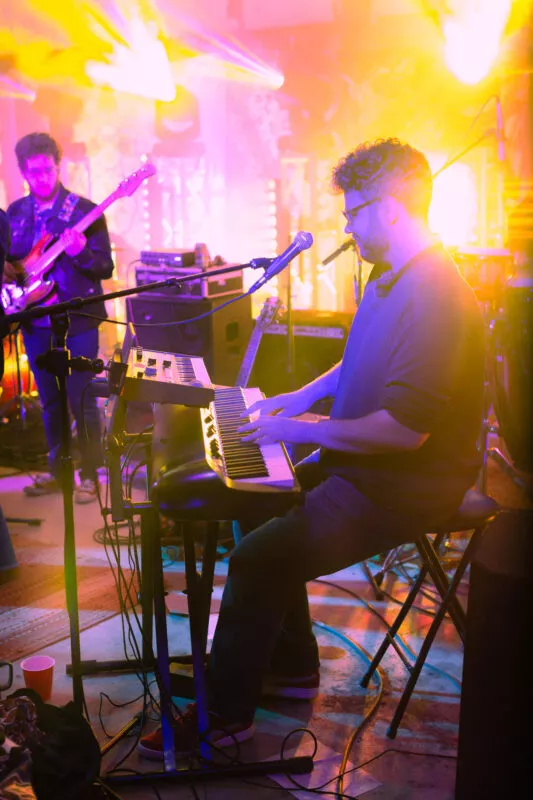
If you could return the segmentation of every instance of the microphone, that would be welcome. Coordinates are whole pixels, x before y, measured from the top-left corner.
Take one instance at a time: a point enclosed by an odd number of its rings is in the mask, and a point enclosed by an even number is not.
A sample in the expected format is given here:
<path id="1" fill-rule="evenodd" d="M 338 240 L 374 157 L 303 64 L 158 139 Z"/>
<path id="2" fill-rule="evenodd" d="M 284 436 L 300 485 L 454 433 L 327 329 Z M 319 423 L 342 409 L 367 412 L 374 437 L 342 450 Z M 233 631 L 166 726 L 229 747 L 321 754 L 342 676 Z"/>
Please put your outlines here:
<path id="1" fill-rule="evenodd" d="M 292 243 L 286 249 L 283 253 L 278 256 L 266 267 L 263 275 L 248 289 L 248 294 L 253 293 L 273 277 L 282 271 L 299 253 L 309 248 L 313 243 L 313 237 L 311 233 L 300 231 L 296 235 Z M 259 258 L 254 261 L 259 261 Z"/>
<path id="2" fill-rule="evenodd" d="M 350 238 L 344 241 L 338 248 L 329 255 L 321 262 L 323 266 L 327 265 L 339 256 L 344 251 L 351 247 L 355 247 L 355 243 L 354 239 Z"/>
<path id="3" fill-rule="evenodd" d="M 500 96 L 496 94 L 496 115 L 497 119 L 496 134 L 497 144 L 498 160 L 503 163 L 505 160 L 505 142 L 502 107 Z"/>

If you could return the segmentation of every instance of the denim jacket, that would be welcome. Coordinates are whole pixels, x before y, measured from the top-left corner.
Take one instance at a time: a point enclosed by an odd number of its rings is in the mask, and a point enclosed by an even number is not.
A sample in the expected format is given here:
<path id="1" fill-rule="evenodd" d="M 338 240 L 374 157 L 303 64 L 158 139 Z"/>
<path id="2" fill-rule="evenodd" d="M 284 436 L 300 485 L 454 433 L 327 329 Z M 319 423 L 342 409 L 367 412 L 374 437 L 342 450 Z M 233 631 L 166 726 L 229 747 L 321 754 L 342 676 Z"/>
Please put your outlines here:
<path id="1" fill-rule="evenodd" d="M 88 244 L 75 258 L 63 253 L 58 256 L 50 270 L 49 277 L 55 281 L 57 289 L 57 301 L 64 301 L 79 297 L 102 294 L 101 280 L 111 278 L 113 268 L 110 240 L 105 219 L 103 214 L 84 231 Z M 28 195 L 13 202 L 7 210 L 11 228 L 11 243 L 8 258 L 11 262 L 24 259 L 30 252 L 34 243 L 34 212 L 35 202 L 32 196 Z M 74 335 L 99 325 L 99 320 L 79 315 L 71 311 L 69 333 Z M 96 205 L 84 197 L 79 197 L 68 222 L 69 228 L 85 217 Z M 54 204 L 52 216 L 54 233 L 60 233 L 67 225 L 57 219 L 68 193 L 67 189 L 61 185 L 59 193 Z M 105 304 L 101 302 L 90 305 L 83 309 L 83 313 L 92 314 L 98 317 L 107 318 Z"/>

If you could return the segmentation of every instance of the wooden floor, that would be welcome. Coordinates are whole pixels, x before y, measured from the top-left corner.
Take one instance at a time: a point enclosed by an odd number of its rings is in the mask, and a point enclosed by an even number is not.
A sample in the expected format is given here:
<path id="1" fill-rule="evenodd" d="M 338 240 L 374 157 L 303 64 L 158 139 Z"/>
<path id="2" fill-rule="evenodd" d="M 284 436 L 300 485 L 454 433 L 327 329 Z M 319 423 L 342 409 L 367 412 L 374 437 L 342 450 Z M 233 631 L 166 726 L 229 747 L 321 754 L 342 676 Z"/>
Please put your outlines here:
<path id="1" fill-rule="evenodd" d="M 462 647 L 451 622 L 445 621 L 435 642 L 395 741 L 387 738 L 387 729 L 408 675 L 396 653 L 390 651 L 383 661 L 382 675 L 365 690 L 359 685 L 371 655 L 376 651 L 385 630 L 381 616 L 391 621 L 408 587 L 404 574 L 389 573 L 384 587 L 390 596 L 378 602 L 359 565 L 309 585 L 310 602 L 321 654 L 321 685 L 319 697 L 313 703 L 281 701 L 266 702 L 257 713 L 257 735 L 234 755 L 238 760 L 251 761 L 279 758 L 283 741 L 291 731 L 297 731 L 286 741 L 289 752 L 312 754 L 315 739 L 318 746 L 313 773 L 298 780 L 310 787 L 321 787 L 324 797 L 335 796 L 335 780 L 346 748 L 351 741 L 344 795 L 372 800 L 452 800 L 454 792 L 462 662 Z M 0 476 L 0 503 L 6 516 L 42 516 L 43 524 L 37 529 L 15 524 L 9 528 L 16 553 L 21 551 L 16 540 L 30 536 L 35 540 L 30 554 L 35 566 L 63 564 L 62 500 L 59 495 L 36 499 L 23 499 L 22 488 L 30 479 L 26 474 Z M 99 674 L 84 678 L 83 684 L 93 730 L 101 743 L 123 726 L 141 706 L 142 686 L 135 673 Z M 214 782 L 202 786 L 157 784 L 157 791 L 145 785 L 120 788 L 119 795 L 125 798 L 190 798 L 201 796 L 216 800 L 233 798 L 310 797 L 317 795 L 301 791 L 279 776 Z M 97 504 L 75 507 L 77 563 L 99 572 L 108 559 L 104 548 L 93 536 L 102 523 Z M 117 614 L 82 632 L 82 659 L 98 661 L 124 658 L 122 619 Z M 189 652 L 188 623 L 183 596 L 171 588 L 167 601 L 170 648 L 172 654 Z M 53 703 L 60 706 L 72 698 L 72 685 L 65 668 L 70 661 L 70 641 L 67 637 L 39 651 L 56 658 Z M 432 619 L 433 600 L 430 590 L 400 630 L 405 647 L 417 651 Z M 508 506 L 527 505 L 521 492 L 491 464 L 487 491 Z M 165 551 L 165 577 L 169 587 L 182 585 L 184 567 L 177 550 Z M 135 736 L 128 737 L 111 750 L 104 760 L 104 771 L 108 771 L 135 745 Z M 217 577 L 212 610 L 216 611 L 228 563 L 224 558 L 217 564 Z M 136 771 L 154 770 L 154 765 L 137 756 L 135 749 L 124 764 Z M 15 666 L 15 689 L 23 684 L 18 662 Z M 156 714 L 151 713 L 145 729 L 156 724 Z M 460 597 L 466 602 L 468 582 L 460 589 Z M 38 612 L 29 604 L 23 612 L 30 616 Z M 125 567 L 129 560 L 124 547 L 120 556 Z M 157 688 L 149 675 L 151 690 L 157 699 Z M 211 619 L 211 633 L 216 623 L 216 612 Z M 416 565 L 406 565 L 407 573 L 412 573 Z M 361 730 L 352 743 L 353 733 Z"/>

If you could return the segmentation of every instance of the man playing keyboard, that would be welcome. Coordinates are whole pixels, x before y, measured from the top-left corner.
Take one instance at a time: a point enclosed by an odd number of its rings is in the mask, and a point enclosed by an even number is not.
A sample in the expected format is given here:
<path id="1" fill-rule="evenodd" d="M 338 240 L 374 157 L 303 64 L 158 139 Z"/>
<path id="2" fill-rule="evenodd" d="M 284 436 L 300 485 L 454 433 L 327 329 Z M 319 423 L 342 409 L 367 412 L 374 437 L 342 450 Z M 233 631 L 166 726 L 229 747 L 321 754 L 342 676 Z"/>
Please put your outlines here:
<path id="1" fill-rule="evenodd" d="M 302 488 L 301 502 L 280 518 L 243 521 L 243 535 L 232 555 L 209 661 L 208 697 L 212 723 L 209 738 L 219 748 L 252 736 L 254 715 L 262 693 L 300 700 L 317 696 L 319 685 L 319 656 L 308 607 L 306 582 L 344 568 L 417 538 L 423 531 L 453 515 L 475 480 L 481 462 L 476 443 L 482 417 L 484 354 L 482 317 L 473 292 L 463 279 L 449 255 L 427 225 L 433 178 L 424 154 L 393 138 L 362 144 L 338 163 L 333 172 L 333 189 L 344 195 L 345 232 L 353 236 L 362 258 L 374 265 L 350 333 L 341 364 L 297 391 L 258 401 L 248 411 L 260 413 L 239 428 L 243 441 L 264 444 L 282 442 L 317 446 L 314 454 L 296 468 Z M 175 724 L 176 753 L 190 753 L 198 735 L 194 705 Z M 298 418 L 320 398 L 333 397 L 331 417 L 316 422 Z M 162 759 L 162 733 L 158 730 L 140 740 L 141 754 Z"/>

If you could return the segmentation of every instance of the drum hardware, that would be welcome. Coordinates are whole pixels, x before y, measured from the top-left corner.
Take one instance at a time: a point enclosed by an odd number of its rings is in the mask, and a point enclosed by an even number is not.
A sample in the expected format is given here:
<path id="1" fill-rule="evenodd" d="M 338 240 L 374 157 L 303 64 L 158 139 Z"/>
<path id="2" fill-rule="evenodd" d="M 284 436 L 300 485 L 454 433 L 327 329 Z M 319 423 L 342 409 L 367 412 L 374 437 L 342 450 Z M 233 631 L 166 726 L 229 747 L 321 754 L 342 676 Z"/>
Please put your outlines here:
<path id="1" fill-rule="evenodd" d="M 22 354 L 20 348 L 20 330 L 16 329 L 9 334 L 10 352 L 5 361 L 3 381 L 6 381 L 7 377 L 6 372 L 9 372 L 10 361 L 13 360 L 15 376 L 15 390 L 12 396 L 7 399 L 6 387 L 3 385 L 0 395 L 6 401 L 0 408 L 0 417 L 14 417 L 20 419 L 22 430 L 25 430 L 27 417 L 26 408 L 26 403 L 32 389 L 35 391 L 35 384 L 31 373 L 28 366 L 28 375 L 23 388 L 23 380 L 21 366 Z M 23 391 L 26 387 L 27 391 Z"/>
<path id="2" fill-rule="evenodd" d="M 533 378 L 530 365 L 533 304 L 533 281 L 514 275 L 507 282 L 491 304 L 490 313 L 486 316 L 487 332 L 487 355 L 483 420 L 478 447 L 483 455 L 483 463 L 476 486 L 482 492 L 486 487 L 488 458 L 492 459 L 513 482 L 533 501 L 533 488 L 524 475 L 533 473 L 532 434 L 532 423 L 531 419 Z M 491 434 L 500 436 L 508 455 L 500 447 L 489 445 L 489 438 Z"/>
<path id="3" fill-rule="evenodd" d="M 27 409 L 27 402 L 30 395 L 30 389 L 33 381 L 33 377 L 28 367 L 27 387 L 29 392 L 23 392 L 22 373 L 20 363 L 21 359 L 20 344 L 20 329 L 15 329 L 10 335 L 12 345 L 14 354 L 14 361 L 16 380 L 16 392 L 0 410 L 0 418 L 7 418 L 6 425 L 10 424 L 10 421 L 20 422 L 20 430 L 22 434 L 28 429 Z M 32 526 L 38 526 L 43 522 L 42 518 L 6 517 L 5 520 L 7 524 L 26 524 Z"/>

